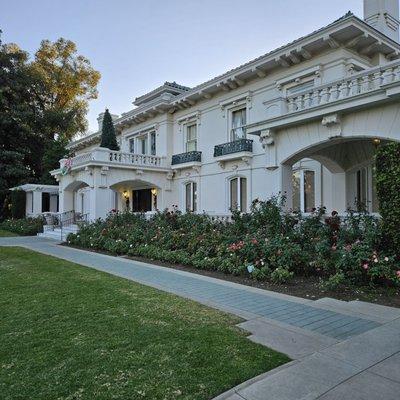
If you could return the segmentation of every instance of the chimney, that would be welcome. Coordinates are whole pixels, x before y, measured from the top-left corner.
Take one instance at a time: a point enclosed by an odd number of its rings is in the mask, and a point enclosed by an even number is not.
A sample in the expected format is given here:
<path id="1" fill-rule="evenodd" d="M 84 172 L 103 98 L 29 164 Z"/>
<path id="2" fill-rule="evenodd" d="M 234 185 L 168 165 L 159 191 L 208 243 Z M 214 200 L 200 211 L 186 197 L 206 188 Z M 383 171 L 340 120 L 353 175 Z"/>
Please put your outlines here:
<path id="1" fill-rule="evenodd" d="M 399 43 L 399 0 L 364 0 L 364 19 L 368 24 L 393 40 Z"/>

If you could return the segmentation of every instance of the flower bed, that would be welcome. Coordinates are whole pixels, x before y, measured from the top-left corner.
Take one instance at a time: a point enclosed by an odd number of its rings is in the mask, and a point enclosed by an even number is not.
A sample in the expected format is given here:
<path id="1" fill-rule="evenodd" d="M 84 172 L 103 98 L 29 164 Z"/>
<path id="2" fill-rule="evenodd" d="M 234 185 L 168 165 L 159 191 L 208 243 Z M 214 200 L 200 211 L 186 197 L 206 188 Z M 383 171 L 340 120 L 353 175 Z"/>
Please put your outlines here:
<path id="1" fill-rule="evenodd" d="M 36 218 L 10 219 L 0 222 L 0 229 L 19 234 L 19 235 L 28 236 L 36 235 L 37 233 L 42 232 L 44 222 L 42 217 L 38 217 Z"/>
<path id="2" fill-rule="evenodd" d="M 273 198 L 266 202 L 256 201 L 252 204 L 251 212 L 247 214 L 234 213 L 232 223 L 216 222 L 206 215 L 182 214 L 178 211 L 167 211 L 157 214 L 149 220 L 140 215 L 128 213 L 111 213 L 106 220 L 100 220 L 82 227 L 78 234 L 68 235 L 68 243 L 72 245 L 119 254 L 144 257 L 151 259 L 191 266 L 199 269 L 214 270 L 236 275 L 246 275 L 258 280 L 266 280 L 276 283 L 285 283 L 295 276 L 316 276 L 321 278 L 321 283 L 330 290 L 345 282 L 357 285 L 377 284 L 382 285 L 400 285 L 400 265 L 399 256 L 384 249 L 381 233 L 382 229 L 380 220 L 366 213 L 356 214 L 349 212 L 346 217 L 341 218 L 334 212 L 331 217 L 325 218 L 323 209 L 316 210 L 309 218 L 283 211 L 283 199 Z"/>

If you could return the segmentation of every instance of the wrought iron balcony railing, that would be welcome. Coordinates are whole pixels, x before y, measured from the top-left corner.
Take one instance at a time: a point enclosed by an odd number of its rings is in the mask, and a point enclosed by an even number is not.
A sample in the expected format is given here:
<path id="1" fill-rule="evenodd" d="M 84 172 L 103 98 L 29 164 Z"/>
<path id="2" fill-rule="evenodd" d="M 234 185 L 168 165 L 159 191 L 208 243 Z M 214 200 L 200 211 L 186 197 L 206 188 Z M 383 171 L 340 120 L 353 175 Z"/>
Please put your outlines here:
<path id="1" fill-rule="evenodd" d="M 234 153 L 243 152 L 252 152 L 253 148 L 253 140 L 247 139 L 240 139 L 234 141 L 214 146 L 214 157 L 218 157 Z"/>
<path id="2" fill-rule="evenodd" d="M 194 162 L 201 162 L 201 158 L 202 152 L 198 151 L 192 151 L 188 152 L 179 154 L 176 154 L 172 156 L 172 165 L 183 164 L 183 163 Z"/>

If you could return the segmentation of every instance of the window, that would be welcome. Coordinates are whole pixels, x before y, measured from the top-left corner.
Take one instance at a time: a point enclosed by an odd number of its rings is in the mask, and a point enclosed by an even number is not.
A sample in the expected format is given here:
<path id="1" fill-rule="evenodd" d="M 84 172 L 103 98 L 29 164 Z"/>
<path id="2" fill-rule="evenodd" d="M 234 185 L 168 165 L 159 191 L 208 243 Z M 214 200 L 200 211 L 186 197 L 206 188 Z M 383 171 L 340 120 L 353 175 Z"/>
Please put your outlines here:
<path id="1" fill-rule="evenodd" d="M 238 210 L 242 212 L 246 212 L 247 208 L 247 182 L 246 178 L 234 178 L 230 180 L 230 210 Z"/>
<path id="2" fill-rule="evenodd" d="M 196 151 L 197 149 L 197 125 L 195 124 L 191 124 L 193 125 L 188 125 L 186 129 L 186 152 Z"/>
<path id="3" fill-rule="evenodd" d="M 135 153 L 135 147 L 134 143 L 135 141 L 134 139 L 130 139 L 129 142 L 129 150 L 131 153 Z"/>
<path id="4" fill-rule="evenodd" d="M 151 132 L 150 135 L 150 145 L 151 155 L 156 155 L 156 132 Z"/>
<path id="5" fill-rule="evenodd" d="M 288 88 L 287 89 L 287 95 L 293 95 L 297 93 L 301 92 L 308 89 L 312 89 L 314 86 L 314 80 L 310 80 L 302 83 L 297 84 Z"/>
<path id="6" fill-rule="evenodd" d="M 246 108 L 243 108 L 238 110 L 232 111 L 231 118 L 231 127 L 230 140 L 233 141 L 244 138 L 246 137 L 245 130 L 244 126 L 246 125 Z"/>
<path id="7" fill-rule="evenodd" d="M 376 192 L 376 174 L 374 165 L 370 165 L 361 168 L 356 171 L 355 174 L 356 185 L 355 190 L 356 199 L 355 204 L 357 211 L 362 211 L 367 210 L 370 212 L 378 212 L 379 208 L 379 204 Z"/>
<path id="8" fill-rule="evenodd" d="M 196 212 L 197 210 L 197 183 L 193 182 L 190 182 L 185 185 L 185 208 L 186 212 Z"/>
<path id="9" fill-rule="evenodd" d="M 143 136 L 138 138 L 138 150 L 141 152 L 139 153 L 144 155 L 147 154 L 147 135 Z"/>
<path id="10" fill-rule="evenodd" d="M 299 170 L 293 172 L 292 177 L 292 206 L 293 210 L 309 213 L 315 208 L 315 172 L 311 170 Z"/>

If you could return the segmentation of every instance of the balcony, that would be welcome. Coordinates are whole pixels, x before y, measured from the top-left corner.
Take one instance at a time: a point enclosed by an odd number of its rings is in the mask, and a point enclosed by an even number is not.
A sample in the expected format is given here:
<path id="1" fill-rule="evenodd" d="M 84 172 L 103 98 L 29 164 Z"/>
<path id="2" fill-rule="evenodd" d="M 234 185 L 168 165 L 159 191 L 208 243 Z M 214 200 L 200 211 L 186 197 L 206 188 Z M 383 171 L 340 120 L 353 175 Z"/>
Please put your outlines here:
<path id="1" fill-rule="evenodd" d="M 214 156 L 223 168 L 226 161 L 241 159 L 245 162 L 248 163 L 250 159 L 253 155 L 253 140 L 247 139 L 240 139 L 234 141 L 214 146 Z"/>
<path id="2" fill-rule="evenodd" d="M 87 166 L 105 166 L 121 168 L 129 168 L 147 170 L 170 171 L 169 164 L 167 166 L 166 157 L 121 152 L 99 147 L 89 152 L 80 154 L 72 158 L 60 160 L 60 166 L 61 174 L 72 170 L 82 169 Z"/>
<path id="3" fill-rule="evenodd" d="M 396 101 L 400 94 L 400 61 L 397 60 L 384 65 L 368 69 L 344 78 L 303 91 L 279 100 L 283 102 L 280 107 L 280 113 L 262 121 L 247 125 L 246 130 L 248 134 L 256 134 L 263 129 L 271 129 L 294 125 L 300 122 L 335 113 L 344 113 L 390 101 Z"/>
<path id="4" fill-rule="evenodd" d="M 179 154 L 176 154 L 172 156 L 172 161 L 171 165 L 172 169 L 178 169 L 192 167 L 199 167 L 201 164 L 201 160 L 202 152 L 198 151 L 192 151 L 188 152 Z"/>

